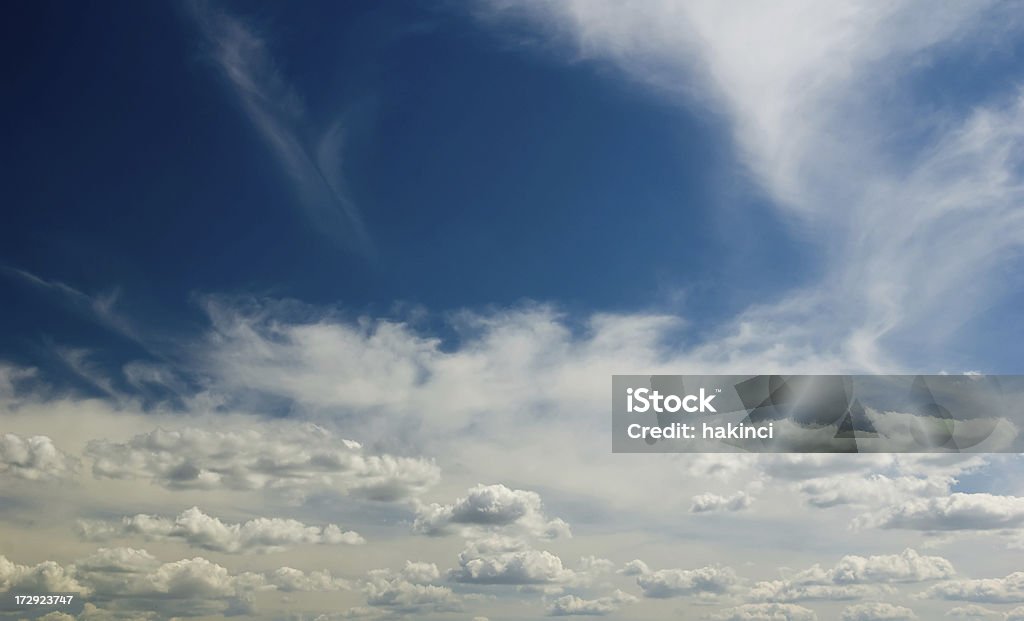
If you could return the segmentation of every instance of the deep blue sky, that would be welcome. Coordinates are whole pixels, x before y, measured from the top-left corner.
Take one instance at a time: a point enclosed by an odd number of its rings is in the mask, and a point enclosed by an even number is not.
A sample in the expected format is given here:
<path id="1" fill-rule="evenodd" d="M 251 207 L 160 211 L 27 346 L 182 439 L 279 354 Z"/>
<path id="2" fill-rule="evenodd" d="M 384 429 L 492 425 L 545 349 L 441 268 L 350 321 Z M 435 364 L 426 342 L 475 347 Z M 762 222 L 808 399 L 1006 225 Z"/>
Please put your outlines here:
<path id="1" fill-rule="evenodd" d="M 374 252 L 362 253 L 318 230 L 302 211 L 295 187 L 212 58 L 189 4 L 147 2 L 61 3 L 21 2 L 8 8 L 0 39 L 8 96 L 0 100 L 4 121 L 4 224 L 0 229 L 0 322 L 0 353 L 7 358 L 32 360 L 55 344 L 109 348 L 119 341 L 65 302 L 10 272 L 17 269 L 95 296 L 117 292 L 117 308 L 149 330 L 192 334 L 203 325 L 195 294 L 266 295 L 382 316 L 416 305 L 435 313 L 540 300 L 574 312 L 664 310 L 685 314 L 699 330 L 818 274 L 812 248 L 788 235 L 786 225 L 769 211 L 732 149 L 727 123 L 712 112 L 659 97 L 599 62 L 567 62 L 513 31 L 496 36 L 457 3 L 309 2 L 297 3 L 238 3 L 219 6 L 263 38 L 276 70 L 301 101 L 302 119 L 295 132 L 309 149 L 333 122 L 345 128 L 339 174 L 364 221 Z M 929 80 L 914 88 L 939 106 L 953 89 L 938 89 Z"/>
<path id="2" fill-rule="evenodd" d="M 356 312 L 389 313 L 395 302 L 425 306 L 433 312 L 535 300 L 586 311 L 685 307 L 696 315 L 744 305 L 720 279 L 738 265 L 749 265 L 750 282 L 770 286 L 780 268 L 787 283 L 799 277 L 797 254 L 757 244 L 767 226 L 778 240 L 783 229 L 756 208 L 741 220 L 715 211 L 723 202 L 756 201 L 741 170 L 733 168 L 719 118 L 668 104 L 621 80 L 609 80 L 607 66 L 559 64 L 510 38 L 498 40 L 471 17 L 430 3 L 362 3 L 243 4 L 227 8 L 264 36 L 277 68 L 301 99 L 309 129 L 340 121 L 346 130 L 342 159 L 350 196 L 363 215 L 376 255 L 368 258 L 320 234 L 304 219 L 291 183 L 218 72 L 186 7 L 168 3 L 107 2 L 93 6 L 28 1 L 15 7 L 3 22 L 4 69 L 11 97 L 5 97 L 5 226 L 0 229 L 0 263 L 94 294 L 118 290 L 120 308 L 168 326 L 194 312 L 192 293 L 256 293 L 338 305 Z M 40 334 L 76 341 L 90 330 L 17 277 L 0 279 L 5 347 L 22 348 Z M 729 254 L 710 251 L 730 239 Z"/>

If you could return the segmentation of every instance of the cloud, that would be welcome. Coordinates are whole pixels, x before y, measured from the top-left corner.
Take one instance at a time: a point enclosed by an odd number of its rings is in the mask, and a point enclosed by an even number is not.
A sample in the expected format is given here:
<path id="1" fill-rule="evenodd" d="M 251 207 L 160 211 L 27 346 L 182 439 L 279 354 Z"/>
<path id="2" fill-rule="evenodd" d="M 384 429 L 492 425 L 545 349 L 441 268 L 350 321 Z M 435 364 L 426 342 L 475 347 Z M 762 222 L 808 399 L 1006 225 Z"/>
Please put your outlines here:
<path id="1" fill-rule="evenodd" d="M 448 578 L 455 582 L 477 584 L 502 585 L 540 585 L 566 583 L 574 579 L 576 575 L 573 571 L 564 567 L 560 558 L 550 552 L 532 549 L 521 541 L 505 537 L 492 536 L 470 542 L 458 556 L 459 566 L 449 571 Z"/>
<path id="2" fill-rule="evenodd" d="M 71 310 L 124 337 L 143 345 L 143 343 L 138 331 L 128 319 L 115 309 L 121 293 L 116 288 L 102 294 L 90 295 L 63 282 L 43 278 L 27 271 L 4 266 L 0 266 L 0 272 L 15 278 L 37 289 L 60 299 L 61 303 Z"/>
<path id="3" fill-rule="evenodd" d="M 891 477 L 880 474 L 874 474 L 866 477 L 858 478 L 839 476 L 811 479 L 800 484 L 799 490 L 806 498 L 808 504 L 820 508 L 827 508 L 844 505 L 871 505 L 897 502 L 905 500 L 909 496 L 938 496 L 947 494 L 955 480 L 951 476 L 937 475 L 922 477 L 909 476 Z"/>
<path id="4" fill-rule="evenodd" d="M 31 566 L 16 564 L 0 554 L 0 591 L 16 593 L 20 592 L 31 593 L 64 592 L 87 593 L 88 589 L 77 582 L 71 572 L 66 571 L 64 567 L 52 561 L 47 561 Z"/>
<path id="5" fill-rule="evenodd" d="M 560 519 L 549 519 L 544 513 L 541 498 L 536 492 L 510 489 L 503 485 L 478 485 L 470 489 L 466 497 L 459 498 L 451 505 L 432 504 L 419 506 L 413 528 L 416 532 L 429 535 L 451 534 L 453 525 L 484 528 L 502 528 L 514 526 L 531 536 L 550 538 L 571 536 L 568 524 Z"/>
<path id="6" fill-rule="evenodd" d="M 86 539 L 97 540 L 137 535 L 147 540 L 177 540 L 198 548 L 227 553 L 264 553 L 281 551 L 297 545 L 309 544 L 320 545 L 356 545 L 364 543 L 363 537 L 352 531 L 342 531 L 337 525 L 329 524 L 323 527 L 309 526 L 296 520 L 276 518 L 257 518 L 241 523 L 226 523 L 201 511 L 197 506 L 184 511 L 174 518 L 168 518 L 143 514 L 125 517 L 119 522 L 79 521 L 79 531 Z"/>
<path id="7" fill-rule="evenodd" d="M 317 489 L 333 489 L 377 500 L 390 501 L 405 499 L 421 492 L 436 483 L 439 477 L 438 467 L 426 460 L 386 455 L 368 455 L 358 443 L 337 437 L 325 428 L 307 423 L 300 425 L 250 425 L 243 429 L 223 431 L 193 427 L 176 430 L 159 429 L 134 436 L 126 444 L 97 439 L 89 443 L 86 453 L 93 461 L 92 473 L 98 478 L 129 479 L 142 477 L 170 489 L 224 489 L 247 490 L 274 489 L 297 493 Z"/>
<path id="8" fill-rule="evenodd" d="M 844 609 L 842 615 L 842 621 L 913 621 L 918 618 L 913 611 L 905 607 L 893 605 L 888 603 L 862 603 L 849 606 Z"/>
<path id="9" fill-rule="evenodd" d="M 746 604 L 727 609 L 711 617 L 717 621 L 817 621 L 818 617 L 812 610 L 793 604 L 767 603 L 769 604 Z"/>
<path id="10" fill-rule="evenodd" d="M 574 616 L 578 615 L 593 616 L 603 616 L 617 611 L 622 604 L 635 602 L 637 598 L 617 589 L 611 596 L 590 600 L 583 599 L 574 595 L 568 595 L 558 598 L 548 609 L 548 616 Z"/>
<path id="11" fill-rule="evenodd" d="M 201 557 L 163 563 L 143 549 L 122 548 L 102 548 L 66 567 L 49 560 L 32 567 L 17 565 L 0 555 L 0 590 L 42 592 L 75 592 L 85 595 L 95 607 L 84 618 L 118 618 L 123 614 L 131 618 L 146 618 L 151 615 L 161 618 L 248 614 L 252 611 L 252 594 L 259 591 L 335 591 L 350 588 L 349 583 L 322 571 L 307 572 L 285 567 L 266 573 L 243 572 L 234 574 L 224 567 Z"/>
<path id="12" fill-rule="evenodd" d="M 948 600 L 995 604 L 1024 602 L 1024 572 L 1014 572 L 1003 578 L 971 579 L 952 580 L 935 585 L 926 591 L 926 596 Z"/>
<path id="13" fill-rule="evenodd" d="M 1012 496 L 1003 496 L 984 493 L 958 493 L 941 498 L 913 499 L 858 518 L 855 522 L 856 527 L 934 531 L 989 530 L 1013 528 L 1024 525 L 1024 498 Z"/>
<path id="14" fill-rule="evenodd" d="M 12 433 L 0 433 L 0 477 L 10 477 L 33 481 L 49 481 L 67 479 L 76 472 L 78 465 L 77 460 L 56 448 L 50 438 L 44 435 L 24 436 Z"/>
<path id="15" fill-rule="evenodd" d="M 644 598 L 668 598 L 695 595 L 706 597 L 724 594 L 734 589 L 741 582 L 733 570 L 728 567 L 709 566 L 691 570 L 679 569 L 665 569 L 653 571 L 642 561 L 636 559 L 626 564 L 619 573 L 628 576 L 636 576 L 636 583 L 642 589 Z"/>
<path id="16" fill-rule="evenodd" d="M 882 555 L 865 557 L 853 555 L 844 556 L 834 567 L 826 570 L 817 564 L 784 580 L 763 581 L 756 583 L 749 591 L 748 598 L 754 601 L 787 602 L 813 600 L 851 600 L 873 595 L 887 590 L 886 585 L 905 583 L 914 583 L 952 578 L 956 572 L 948 560 L 935 556 L 923 556 L 910 548 L 898 555 Z"/>
<path id="17" fill-rule="evenodd" d="M 440 573 L 435 564 L 407 561 L 403 569 L 396 572 L 388 569 L 370 571 L 362 586 L 369 606 L 385 608 L 393 612 L 425 614 L 431 612 L 448 612 L 461 610 L 461 604 L 450 588 L 430 583 L 439 581 Z"/>
<path id="18" fill-rule="evenodd" d="M 753 500 L 746 492 L 741 491 L 729 496 L 723 496 L 711 493 L 705 493 L 693 497 L 690 512 L 695 513 L 730 512 L 742 511 L 749 508 Z"/>
<path id="19" fill-rule="evenodd" d="M 792 230 L 820 253 L 821 279 L 744 313 L 733 322 L 732 342 L 738 355 L 770 346 L 803 350 L 806 356 L 835 351 L 853 367 L 869 370 L 889 369 L 913 353 L 913 344 L 934 351 L 973 313 L 986 308 L 1001 291 L 1003 261 L 1017 252 L 1024 241 L 1024 225 L 1015 213 L 1021 198 L 1020 172 L 1024 109 L 1012 83 L 985 103 L 973 100 L 969 111 L 918 104 L 913 87 L 935 59 L 958 58 L 1010 44 L 1020 27 L 1005 5 L 983 2 L 961 5 L 939 17 L 924 3 L 912 0 L 886 4 L 790 2 L 751 6 L 739 14 L 713 2 L 679 4 L 665 0 L 644 3 L 642 7 L 614 2 L 512 2 L 493 0 L 484 22 L 498 26 L 523 18 L 552 47 L 573 61 L 586 60 L 618 68 L 629 80 L 673 101 L 695 103 L 728 122 L 740 163 Z M 882 97 L 893 105 L 877 106 Z"/>
<path id="20" fill-rule="evenodd" d="M 1024 621 L 1024 606 L 1018 607 L 1011 610 L 1006 613 L 1004 621 Z"/>
<path id="21" fill-rule="evenodd" d="M 280 162 L 294 186 L 303 212 L 315 229 L 334 241 L 363 254 L 372 254 L 373 247 L 360 212 L 348 194 L 342 177 L 339 152 L 344 138 L 344 128 L 338 120 L 323 131 L 315 149 L 300 138 L 305 125 L 305 116 L 301 98 L 289 83 L 272 56 L 268 43 L 241 20 L 215 8 L 211 2 L 198 0 L 192 4 L 194 16 L 211 49 L 211 54 L 247 115 Z"/>
<path id="22" fill-rule="evenodd" d="M 970 605 L 954 607 L 946 612 L 944 616 L 960 619 L 976 620 L 996 616 L 1003 616 L 998 612 L 978 605 L 968 604 Z"/>

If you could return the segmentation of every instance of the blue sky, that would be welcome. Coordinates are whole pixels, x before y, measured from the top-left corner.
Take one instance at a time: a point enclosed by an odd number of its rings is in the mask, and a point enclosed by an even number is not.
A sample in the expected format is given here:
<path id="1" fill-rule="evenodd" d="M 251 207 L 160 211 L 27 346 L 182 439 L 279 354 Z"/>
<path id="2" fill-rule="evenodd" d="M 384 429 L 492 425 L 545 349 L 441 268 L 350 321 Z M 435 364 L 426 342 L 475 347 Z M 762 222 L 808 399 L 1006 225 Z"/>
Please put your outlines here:
<path id="1" fill-rule="evenodd" d="M 1018 3 L 841 2 L 513 2 L 196 2 L 21 3 L 7 7 L 0 42 L 5 80 L 0 285 L 0 590 L 44 589 L 89 593 L 82 619 L 454 619 L 504 621 L 560 616 L 737 621 L 1024 619 L 1024 492 L 1018 455 L 612 455 L 607 436 L 607 388 L 611 374 L 1016 373 L 1021 370 L 1024 222 L 1024 25 Z"/>
<path id="2" fill-rule="evenodd" d="M 378 314 L 392 313 L 395 302 L 436 312 L 540 300 L 577 312 L 667 308 L 706 322 L 807 277 L 809 252 L 772 215 L 735 160 L 724 123 L 714 111 L 679 107 L 619 78 L 603 63 L 548 58 L 541 47 L 500 39 L 455 7 L 361 3 L 310 5 L 297 11 L 274 5 L 241 7 L 237 16 L 264 39 L 265 62 L 302 111 L 290 125 L 303 148 L 313 152 L 333 126 L 339 128 L 336 163 L 344 193 L 365 224 L 366 248 L 333 233 L 305 211 L 300 187 L 246 114 L 192 15 L 194 10 L 171 4 L 122 4 L 92 9 L 37 5 L 8 21 L 8 45 L 36 52 L 11 54 L 12 84 L 21 95 L 3 103 L 12 127 L 6 231 L 3 264 L 95 295 L 118 290 L 118 306 L 158 327 L 187 331 L 194 293 L 231 292 L 266 294 Z M 26 352 L 26 335 L 61 332 L 73 343 L 95 345 L 90 329 L 14 277 L 0 283 L 17 304 L 4 306 L 4 320 L 18 325 L 3 336 L 14 354 Z"/>

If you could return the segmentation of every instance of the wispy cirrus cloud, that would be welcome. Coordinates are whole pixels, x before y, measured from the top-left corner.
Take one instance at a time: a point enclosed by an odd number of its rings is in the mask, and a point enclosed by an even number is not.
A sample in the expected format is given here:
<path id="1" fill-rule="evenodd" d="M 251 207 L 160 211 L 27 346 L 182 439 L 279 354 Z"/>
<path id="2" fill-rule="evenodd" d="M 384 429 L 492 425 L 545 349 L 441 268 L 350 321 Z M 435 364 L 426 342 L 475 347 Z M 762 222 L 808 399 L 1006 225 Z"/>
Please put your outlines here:
<path id="1" fill-rule="evenodd" d="M 267 143 L 291 180 L 303 213 L 313 227 L 336 243 L 365 256 L 373 256 L 373 245 L 358 208 L 349 196 L 341 167 L 341 154 L 345 133 L 340 119 L 321 132 L 309 127 L 301 96 L 289 82 L 272 55 L 267 41 L 241 19 L 231 15 L 207 1 L 198 0 L 191 5 L 193 15 L 209 46 L 211 55 L 252 123 Z M 303 139 L 306 132 L 321 136 L 311 143 Z"/>
<path id="2" fill-rule="evenodd" d="M 1021 75 L 1009 76 L 1005 88 L 967 106 L 945 109 L 916 105 L 912 84 L 935 59 L 953 57 L 976 62 L 979 48 L 996 49 L 1022 27 L 1006 5 L 986 2 L 951 5 L 938 16 L 924 3 L 911 0 L 882 5 L 854 2 L 747 2 L 740 8 L 713 2 L 514 2 L 494 0 L 479 11 L 490 24 L 506 25 L 512 18 L 523 20 L 570 59 L 612 63 L 632 82 L 675 100 L 692 101 L 727 120 L 740 165 L 795 233 L 819 255 L 821 278 L 808 287 L 796 282 L 777 299 L 754 305 L 726 325 L 721 334 L 741 353 L 774 347 L 835 354 L 860 370 L 890 370 L 923 362 L 912 357 L 919 348 L 939 348 L 968 317 L 990 306 L 1004 287 L 1002 266 L 1024 245 L 1024 222 L 1018 208 L 1024 198 L 1021 169 L 1024 140 L 1024 104 L 1019 89 Z"/>

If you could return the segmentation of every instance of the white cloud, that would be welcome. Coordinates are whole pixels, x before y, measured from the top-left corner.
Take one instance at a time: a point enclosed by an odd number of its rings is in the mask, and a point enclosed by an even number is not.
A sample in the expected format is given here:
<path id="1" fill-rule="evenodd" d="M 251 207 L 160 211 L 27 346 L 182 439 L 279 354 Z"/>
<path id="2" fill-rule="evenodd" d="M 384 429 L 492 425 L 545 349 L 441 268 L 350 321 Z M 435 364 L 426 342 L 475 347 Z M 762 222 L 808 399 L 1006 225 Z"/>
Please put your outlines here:
<path id="1" fill-rule="evenodd" d="M 872 602 L 851 605 L 844 609 L 842 615 L 842 621 L 913 621 L 918 618 L 913 611 L 908 608 L 887 603 Z"/>
<path id="2" fill-rule="evenodd" d="M 995 604 L 1000 603 L 1015 603 L 1024 602 L 1024 572 L 1014 572 L 1003 578 L 970 579 L 952 580 L 938 584 L 930 588 L 926 593 L 927 597 L 939 598 L 948 600 Z"/>
<path id="3" fill-rule="evenodd" d="M 573 571 L 564 567 L 560 558 L 552 553 L 531 548 L 521 541 L 504 537 L 492 536 L 470 542 L 458 557 L 459 567 L 449 571 L 448 578 L 456 582 L 480 584 L 527 585 L 540 585 L 565 583 L 574 579 L 576 575 Z"/>
<path id="4" fill-rule="evenodd" d="M 756 583 L 748 593 L 748 598 L 754 601 L 777 602 L 788 602 L 812 600 L 852 600 L 874 595 L 888 590 L 887 585 L 902 583 L 914 583 L 952 578 L 956 572 L 948 560 L 935 556 L 923 556 L 910 548 L 898 555 L 882 555 L 866 557 L 851 555 L 845 556 L 833 567 L 827 570 L 817 565 L 782 580 L 764 581 Z"/>
<path id="5" fill-rule="evenodd" d="M 1012 496 L 1003 496 L 984 493 L 954 493 L 946 497 L 909 500 L 858 518 L 854 523 L 857 527 L 935 531 L 983 530 L 1005 529 L 1024 526 L 1024 498 Z"/>
<path id="6" fill-rule="evenodd" d="M 294 185 L 301 207 L 315 230 L 361 253 L 372 253 L 372 245 L 359 211 L 348 195 L 342 175 L 339 152 L 344 138 L 344 127 L 337 120 L 323 131 L 315 148 L 303 141 L 305 115 L 302 99 L 289 83 L 272 56 L 268 43 L 243 21 L 213 8 L 212 4 L 196 2 L 193 14 L 211 49 L 211 54 L 252 122 L 270 147 Z"/>
<path id="7" fill-rule="evenodd" d="M 452 526 L 477 527 L 487 529 L 516 526 L 530 536 L 549 538 L 570 536 L 569 524 L 560 519 L 549 519 L 544 513 L 541 498 L 536 492 L 510 489 L 502 484 L 492 485 L 478 485 L 470 489 L 465 497 L 458 498 L 453 504 L 445 505 L 438 504 L 422 505 L 417 509 L 417 516 L 413 527 L 416 532 L 431 535 L 447 534 L 453 532 Z"/>
<path id="8" fill-rule="evenodd" d="M 710 597 L 728 593 L 736 587 L 740 581 L 734 570 L 728 567 L 710 566 L 694 569 L 665 569 L 653 571 L 640 561 L 629 562 L 621 573 L 625 575 L 635 575 L 637 584 L 642 590 L 644 597 L 651 598 L 668 598 L 694 595 L 702 597 Z"/>
<path id="9" fill-rule="evenodd" d="M 397 572 L 387 569 L 370 571 L 364 583 L 363 589 L 366 595 L 368 605 L 403 613 L 420 613 L 454 611 L 461 611 L 461 604 L 450 588 L 430 583 L 438 581 L 441 573 L 433 563 L 407 562 L 405 567 Z"/>
<path id="10" fill-rule="evenodd" d="M 0 433 L 0 477 L 6 476 L 33 481 L 59 480 L 70 477 L 78 468 L 77 460 L 56 448 L 50 438 L 44 435 L 24 436 L 12 433 Z"/>
<path id="11" fill-rule="evenodd" d="M 818 617 L 812 610 L 798 605 L 792 604 L 768 603 L 764 604 L 746 604 L 724 610 L 712 617 L 717 621 L 817 621 Z"/>
<path id="12" fill-rule="evenodd" d="M 125 615 L 131 618 L 147 618 L 152 615 L 162 618 L 242 614 L 250 614 L 253 593 L 267 590 L 288 591 L 336 591 L 350 588 L 349 583 L 324 571 L 307 572 L 285 567 L 266 573 L 232 573 L 227 568 L 201 557 L 163 563 L 144 549 L 122 548 L 101 548 L 92 554 L 66 566 L 49 560 L 34 566 L 17 565 L 0 555 L 0 591 L 73 592 L 84 594 L 94 606 L 84 617 L 92 619 L 118 618 Z"/>
<path id="13" fill-rule="evenodd" d="M 338 437 L 324 428 L 312 424 L 290 425 L 267 423 L 229 431 L 198 428 L 175 430 L 159 429 L 135 436 L 125 443 L 98 440 L 90 442 L 86 452 L 93 460 L 93 474 L 99 478 L 145 478 L 171 489 L 231 489 L 244 490 L 277 489 L 295 493 L 317 489 L 334 489 L 378 500 L 400 500 L 421 492 L 435 483 L 440 476 L 437 466 L 426 460 L 386 455 L 368 455 L 358 443 Z"/>
<path id="14" fill-rule="evenodd" d="M 192 546 L 215 551 L 231 553 L 262 552 L 277 552 L 301 544 L 335 545 L 339 544 L 354 545 L 364 543 L 363 537 L 352 531 L 342 531 L 336 524 L 329 524 L 323 527 L 309 526 L 296 520 L 276 518 L 257 518 L 241 523 L 226 523 L 201 511 L 198 507 L 193 507 L 172 518 L 141 514 L 123 517 L 120 522 L 79 521 L 79 531 L 86 539 L 97 540 L 137 535 L 149 540 L 178 540 Z"/>
<path id="15" fill-rule="evenodd" d="M 904 500 L 909 496 L 919 496 L 930 497 L 948 494 L 951 486 L 956 481 L 952 477 L 941 475 L 922 477 L 907 476 L 891 477 L 880 474 L 874 474 L 866 477 L 833 476 L 811 479 L 800 484 L 798 489 L 806 498 L 808 503 L 819 508 L 825 508 L 844 505 L 872 505 L 899 502 Z"/>
<path id="16" fill-rule="evenodd" d="M 690 511 L 694 513 L 731 512 L 741 511 L 749 508 L 753 500 L 746 492 L 741 491 L 729 496 L 724 496 L 711 493 L 706 493 L 694 496 L 692 500 Z"/>
<path id="17" fill-rule="evenodd" d="M 809 357 L 834 351 L 852 367 L 874 370 L 893 367 L 913 343 L 934 349 L 960 322 L 999 294 L 1000 266 L 1024 241 L 1024 226 L 1015 213 L 1021 197 L 1019 169 L 1024 122 L 1020 101 L 1008 89 L 966 114 L 914 105 L 913 80 L 934 59 L 982 46 L 989 51 L 1011 40 L 1019 26 L 1007 7 L 988 2 L 961 4 L 937 16 L 926 3 L 913 0 L 875 5 L 852 1 L 753 3 L 736 12 L 715 2 L 676 3 L 666 0 L 635 4 L 604 1 L 522 3 L 494 0 L 487 17 L 521 16 L 568 51 L 569 57 L 611 63 L 633 80 L 673 99 L 694 101 L 727 119 L 742 162 L 796 233 L 808 235 L 821 255 L 822 279 L 807 289 L 788 292 L 781 300 L 748 310 L 734 322 L 731 341 L 738 357 L 773 346 Z M 893 105 L 877 106 L 883 97 Z"/>
<path id="18" fill-rule="evenodd" d="M 1002 617 L 1001 613 L 975 604 L 967 604 L 969 605 L 954 607 L 946 612 L 945 616 L 958 619 L 977 620 L 997 616 Z"/>
<path id="19" fill-rule="evenodd" d="M 30 593 L 77 592 L 88 593 L 88 589 L 77 582 L 71 572 L 66 571 L 64 567 L 52 561 L 47 561 L 31 566 L 17 564 L 0 554 L 0 591 L 17 593 L 22 592 Z"/>
<path id="20" fill-rule="evenodd" d="M 1004 621 L 1024 621 L 1024 606 L 1018 607 L 1011 610 L 1006 613 Z"/>
<path id="21" fill-rule="evenodd" d="M 574 616 L 578 615 L 593 616 L 603 616 L 617 611 L 622 604 L 635 602 L 637 598 L 617 589 L 612 595 L 591 600 L 583 599 L 574 595 L 566 595 L 559 598 L 548 608 L 548 615 L 553 616 Z"/>

